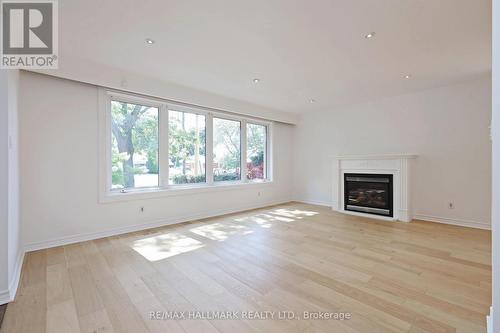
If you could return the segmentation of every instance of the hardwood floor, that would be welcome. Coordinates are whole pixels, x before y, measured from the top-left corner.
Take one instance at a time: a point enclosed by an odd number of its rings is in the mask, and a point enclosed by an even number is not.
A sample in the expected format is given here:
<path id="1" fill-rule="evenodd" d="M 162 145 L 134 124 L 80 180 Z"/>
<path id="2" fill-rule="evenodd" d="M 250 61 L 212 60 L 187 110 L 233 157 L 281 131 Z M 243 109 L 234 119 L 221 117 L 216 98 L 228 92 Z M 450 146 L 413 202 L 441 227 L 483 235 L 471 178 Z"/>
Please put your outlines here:
<path id="1" fill-rule="evenodd" d="M 293 203 L 247 212 L 28 253 L 25 259 L 19 291 L 15 301 L 8 306 L 1 333 L 56 332 L 239 332 L 363 332 L 376 333 L 485 332 L 485 320 L 491 301 L 491 247 L 490 232 L 427 222 L 417 221 L 408 224 L 379 221 L 339 214 L 325 207 Z M 188 320 L 150 320 L 151 311 L 193 311 L 235 311 L 238 316 L 263 311 L 276 316 L 292 310 L 299 318 L 308 313 L 331 312 L 352 314 L 350 320 L 259 320 L 247 318 L 240 320 L 225 320 L 214 317 Z"/>

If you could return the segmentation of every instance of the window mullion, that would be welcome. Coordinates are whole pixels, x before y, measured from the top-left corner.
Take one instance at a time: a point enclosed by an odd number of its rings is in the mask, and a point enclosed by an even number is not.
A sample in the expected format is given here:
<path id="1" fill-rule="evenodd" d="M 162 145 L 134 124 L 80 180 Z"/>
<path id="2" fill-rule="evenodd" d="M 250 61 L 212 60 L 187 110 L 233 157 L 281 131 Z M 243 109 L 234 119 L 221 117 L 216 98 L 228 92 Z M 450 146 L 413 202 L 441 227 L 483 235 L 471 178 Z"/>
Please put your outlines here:
<path id="1" fill-rule="evenodd" d="M 205 163 L 206 171 L 205 169 L 206 179 L 206 183 L 210 185 L 214 184 L 213 173 L 213 114 L 209 112 L 206 116 L 206 152 Z"/>
<path id="2" fill-rule="evenodd" d="M 272 144 L 273 142 L 273 128 L 272 124 L 269 124 L 266 128 L 266 159 L 265 163 L 266 173 L 265 179 L 269 181 L 271 181 L 273 177 L 273 167 L 274 155 L 273 157 L 274 152 Z"/>
<path id="3" fill-rule="evenodd" d="M 168 109 L 167 105 L 163 105 L 160 109 L 159 126 L 159 164 L 160 187 L 164 188 L 168 188 L 169 170 L 169 142 L 168 125 L 169 127 L 168 118 Z"/>
<path id="4" fill-rule="evenodd" d="M 106 189 L 105 187 L 106 192 L 111 191 L 112 187 L 112 126 L 111 104 L 112 100 L 110 95 L 108 94 L 105 100 L 106 105 L 105 106 L 105 118 L 106 130 L 105 135 L 106 145 L 105 150 L 106 172 Z"/>
<path id="5" fill-rule="evenodd" d="M 269 126 L 265 126 L 265 138 L 264 136 L 265 142 L 264 149 L 265 149 L 263 157 L 264 168 L 263 166 L 264 175 L 263 176 L 264 180 L 267 180 L 269 176 L 269 164 L 268 166 L 269 154 L 270 150 L 269 149 Z"/>
<path id="6" fill-rule="evenodd" d="M 246 164 L 247 158 L 247 124 L 246 120 L 242 120 L 241 123 L 240 139 L 241 153 L 241 181 L 244 182 L 248 182 L 247 173 L 247 162 Z"/>

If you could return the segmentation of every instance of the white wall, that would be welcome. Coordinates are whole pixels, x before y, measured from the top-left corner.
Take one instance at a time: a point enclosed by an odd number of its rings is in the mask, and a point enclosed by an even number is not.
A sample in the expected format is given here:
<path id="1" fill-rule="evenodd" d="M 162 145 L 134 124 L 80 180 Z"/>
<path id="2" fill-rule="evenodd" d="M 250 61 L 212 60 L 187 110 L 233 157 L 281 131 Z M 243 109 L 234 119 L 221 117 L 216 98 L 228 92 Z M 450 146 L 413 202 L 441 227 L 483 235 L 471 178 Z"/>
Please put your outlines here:
<path id="1" fill-rule="evenodd" d="M 492 287 L 493 291 L 492 300 L 493 309 L 488 327 L 488 333 L 500 332 L 500 236 L 500 94 L 499 96 L 500 88 L 500 4 L 498 0 L 493 1 L 493 37 L 492 74 L 492 138 L 493 142 L 492 151 L 493 158 L 492 177 L 492 257 Z M 494 316 L 495 310 L 497 314 Z"/>
<path id="2" fill-rule="evenodd" d="M 293 126 L 276 123 L 274 130 L 274 183 L 222 191 L 153 199 L 101 204 L 98 199 L 98 88 L 95 86 L 23 71 L 20 78 L 20 141 L 22 233 L 23 242 L 29 249 L 74 240 L 73 236 L 96 237 L 104 232 L 143 227 L 161 221 L 170 222 L 212 215 L 291 200 L 292 162 L 291 146 Z M 145 213 L 140 213 L 140 206 L 145 207 Z"/>
<path id="3" fill-rule="evenodd" d="M 131 72 L 125 72 L 122 70 L 86 60 L 69 57 L 64 60 L 60 65 L 58 70 L 36 70 L 36 72 L 77 81 L 106 87 L 165 99 L 170 99 L 178 102 L 182 102 L 255 117 L 292 124 L 296 124 L 297 116 L 295 113 L 285 112 L 267 108 L 253 104 L 203 91 L 182 86 L 174 83 L 156 79 Z"/>
<path id="4" fill-rule="evenodd" d="M 8 273 L 10 294 L 11 300 L 16 293 L 18 275 L 22 261 L 22 251 L 20 241 L 20 215 L 19 206 L 20 208 L 19 197 L 20 186 L 19 179 L 19 144 L 18 105 L 19 83 L 19 70 L 10 71 L 8 90 L 8 138 L 9 142 L 8 165 L 9 172 L 8 181 L 8 198 L 9 202 L 8 219 Z"/>
<path id="5" fill-rule="evenodd" d="M 491 113 L 491 84 L 489 75 L 463 83 L 336 109 L 323 112 L 317 112 L 303 115 L 296 128 L 294 192 L 297 199 L 329 205 L 332 197 L 332 162 L 337 155 L 352 154 L 414 153 L 419 155 L 414 167 L 414 208 L 417 214 L 451 222 L 488 227 L 490 223 L 491 192 L 491 149 L 488 130 Z M 456 204 L 454 209 L 448 209 L 448 201 Z"/>
<path id="6" fill-rule="evenodd" d="M 8 133 L 8 72 L 3 70 L 0 73 L 0 304 L 4 303 L 9 297 L 8 292 Z"/>
<path id="7" fill-rule="evenodd" d="M 18 130 L 17 118 L 18 86 L 19 72 L 16 70 L 1 70 L 0 73 L 0 305 L 12 300 L 16 290 L 18 279 L 16 271 L 19 267 L 21 250 L 19 239 L 19 181 L 17 136 Z"/>

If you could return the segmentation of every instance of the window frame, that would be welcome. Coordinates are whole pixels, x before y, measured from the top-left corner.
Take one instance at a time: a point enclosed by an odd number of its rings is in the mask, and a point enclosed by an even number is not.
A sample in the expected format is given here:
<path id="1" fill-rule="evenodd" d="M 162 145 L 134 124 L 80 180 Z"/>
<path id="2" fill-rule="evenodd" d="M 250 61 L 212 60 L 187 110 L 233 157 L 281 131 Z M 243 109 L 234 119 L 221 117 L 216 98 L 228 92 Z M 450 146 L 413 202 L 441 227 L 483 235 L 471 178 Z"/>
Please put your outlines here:
<path id="1" fill-rule="evenodd" d="M 101 203 L 152 198 L 160 196 L 168 196 L 217 191 L 231 190 L 239 186 L 264 186 L 273 182 L 272 163 L 272 144 L 273 122 L 244 116 L 194 105 L 145 96 L 104 88 L 99 88 L 98 96 L 99 112 L 99 183 L 100 193 L 99 197 Z M 111 118 L 111 101 L 125 102 L 158 108 L 158 158 L 159 176 L 158 187 L 148 187 L 112 190 L 112 141 Z M 190 184 L 169 184 L 169 110 L 196 114 L 205 116 L 206 140 L 205 172 L 206 182 Z M 232 181 L 213 181 L 213 117 L 240 122 L 240 180 Z M 247 179 L 247 123 L 266 126 L 266 150 L 264 159 L 265 175 L 264 179 L 251 180 Z"/>

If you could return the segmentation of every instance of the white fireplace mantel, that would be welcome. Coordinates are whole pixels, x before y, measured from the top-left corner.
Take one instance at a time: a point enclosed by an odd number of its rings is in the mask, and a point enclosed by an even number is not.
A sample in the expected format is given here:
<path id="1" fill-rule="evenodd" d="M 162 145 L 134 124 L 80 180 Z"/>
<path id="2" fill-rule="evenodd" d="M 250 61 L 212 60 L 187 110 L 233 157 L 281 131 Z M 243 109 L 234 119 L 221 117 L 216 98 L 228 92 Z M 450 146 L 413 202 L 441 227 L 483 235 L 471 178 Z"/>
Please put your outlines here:
<path id="1" fill-rule="evenodd" d="M 332 209 L 343 213 L 370 217 L 379 219 L 390 220 L 397 220 L 407 222 L 412 221 L 411 188 L 411 179 L 412 161 L 418 156 L 410 154 L 392 154 L 388 155 L 347 155 L 337 156 L 333 164 L 333 192 Z M 386 217 L 369 214 L 348 211 L 344 210 L 344 173 L 393 174 L 393 217 Z"/>

